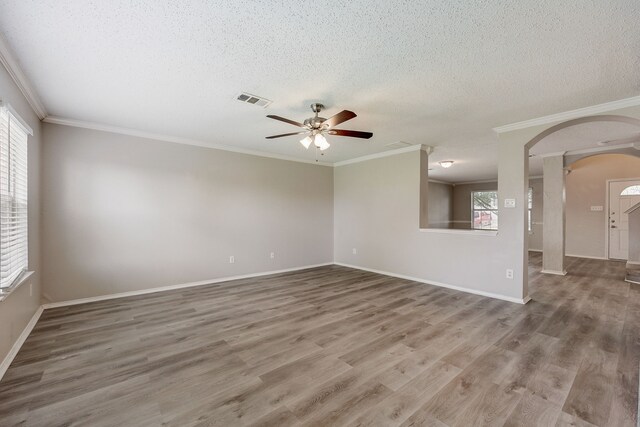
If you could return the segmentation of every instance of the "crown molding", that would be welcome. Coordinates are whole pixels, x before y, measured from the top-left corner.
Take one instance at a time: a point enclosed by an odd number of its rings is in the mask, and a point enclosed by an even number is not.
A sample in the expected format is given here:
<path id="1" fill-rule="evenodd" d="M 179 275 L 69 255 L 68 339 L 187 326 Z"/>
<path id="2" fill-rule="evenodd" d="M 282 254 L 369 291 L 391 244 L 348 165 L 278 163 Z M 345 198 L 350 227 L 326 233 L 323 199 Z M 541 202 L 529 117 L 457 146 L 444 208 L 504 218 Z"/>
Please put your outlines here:
<path id="1" fill-rule="evenodd" d="M 560 152 L 555 152 L 545 153 L 537 155 L 537 157 L 543 158 L 552 157 L 561 157 L 568 153 L 566 152 L 568 151 L 558 151 Z"/>
<path id="2" fill-rule="evenodd" d="M 458 182 L 451 184 L 455 186 L 464 185 L 482 184 L 489 183 L 498 183 L 498 179 L 496 178 L 494 179 L 478 180 L 472 181 Z M 527 177 L 530 180 L 537 179 L 541 179 L 544 177 L 541 175 L 532 175 Z"/>
<path id="3" fill-rule="evenodd" d="M 498 177 L 494 179 L 476 180 L 472 181 L 456 182 L 455 184 L 456 186 L 463 185 L 483 184 L 488 183 L 498 183 Z"/>
<path id="4" fill-rule="evenodd" d="M 148 132 L 139 130 L 115 126 L 54 116 L 47 116 L 42 122 L 60 125 L 80 128 L 133 136 L 148 139 L 201 147 L 226 151 L 255 156 L 317 165 L 329 167 L 333 166 L 331 163 L 321 162 L 272 153 L 235 147 L 228 145 L 220 144 L 198 140 Z"/>
<path id="5" fill-rule="evenodd" d="M 351 159 L 333 163 L 333 166 L 337 167 L 352 164 L 371 160 L 395 155 L 410 152 L 423 150 L 428 151 L 430 147 L 419 144 L 406 147 L 386 151 L 363 156 Z"/>
<path id="6" fill-rule="evenodd" d="M 41 120 L 48 116 L 45 108 L 39 97 L 33 87 L 29 82 L 10 49 L 4 38 L 0 34 L 0 61 L 7 71 L 24 96 L 36 115 L 37 115 Z"/>
<path id="7" fill-rule="evenodd" d="M 568 151 L 565 153 L 565 157 L 568 156 L 596 153 L 605 153 L 611 151 L 615 151 L 630 148 L 634 148 L 634 144 L 628 143 L 629 144 L 612 145 L 614 146 L 597 147 Z"/>
<path id="8" fill-rule="evenodd" d="M 333 163 L 310 160 L 256 150 L 245 149 L 237 147 L 198 140 L 169 135 L 159 134 L 127 128 L 80 120 L 72 119 L 56 116 L 49 115 L 41 121 L 47 123 L 80 128 L 126 135 L 148 139 L 202 147 L 256 156 L 323 166 L 328 167 L 336 167 L 399 154 L 415 151 L 424 150 L 428 152 L 432 147 L 420 144 L 382 152 Z"/>
<path id="9" fill-rule="evenodd" d="M 447 185 L 454 186 L 457 184 L 449 182 L 436 179 L 428 178 L 428 182 L 431 183 L 442 184 Z"/>
<path id="10" fill-rule="evenodd" d="M 497 134 L 524 129 L 531 127 L 559 122 L 565 121 L 587 116 L 596 115 L 624 108 L 638 106 L 640 105 L 640 96 L 637 96 L 624 99 L 582 108 L 559 113 L 528 120 L 505 125 L 493 128 Z"/>

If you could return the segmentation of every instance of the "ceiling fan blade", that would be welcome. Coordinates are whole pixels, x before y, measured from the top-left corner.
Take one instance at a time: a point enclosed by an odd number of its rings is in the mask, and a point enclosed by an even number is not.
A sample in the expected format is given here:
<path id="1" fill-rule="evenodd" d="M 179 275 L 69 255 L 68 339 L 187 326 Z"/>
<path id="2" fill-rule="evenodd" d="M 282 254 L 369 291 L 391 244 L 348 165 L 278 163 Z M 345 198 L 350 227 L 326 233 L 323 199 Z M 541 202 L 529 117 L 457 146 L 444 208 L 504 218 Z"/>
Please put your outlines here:
<path id="1" fill-rule="evenodd" d="M 266 117 L 276 120 L 280 121 L 300 127 L 305 127 L 304 125 L 298 122 L 288 119 L 279 116 L 273 115 L 267 115 Z"/>
<path id="2" fill-rule="evenodd" d="M 355 131 L 351 130 L 333 129 L 332 129 L 327 132 L 331 135 L 343 136 L 368 139 L 373 136 L 373 133 L 369 132 Z"/>
<path id="3" fill-rule="evenodd" d="M 353 111 L 344 110 L 339 113 L 331 117 L 323 122 L 323 125 L 327 125 L 331 128 L 342 123 L 351 119 L 357 116 Z"/>
<path id="4" fill-rule="evenodd" d="M 270 136 L 266 137 L 266 139 L 273 139 L 282 137 L 295 135 L 307 133 L 307 131 L 301 131 L 303 132 L 298 132 L 282 134 Z"/>

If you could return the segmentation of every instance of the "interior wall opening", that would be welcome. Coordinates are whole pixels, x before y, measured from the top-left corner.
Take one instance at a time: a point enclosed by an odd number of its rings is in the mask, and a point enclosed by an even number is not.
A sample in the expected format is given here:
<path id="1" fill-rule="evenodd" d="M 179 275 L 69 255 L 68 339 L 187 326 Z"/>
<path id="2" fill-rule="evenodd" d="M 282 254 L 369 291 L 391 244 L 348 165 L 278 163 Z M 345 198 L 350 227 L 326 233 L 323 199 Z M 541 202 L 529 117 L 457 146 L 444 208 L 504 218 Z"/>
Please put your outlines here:
<path id="1" fill-rule="evenodd" d="M 529 230 L 527 251 L 543 253 L 543 273 L 566 274 L 565 256 L 602 259 L 610 259 L 609 242 L 611 231 L 619 226 L 611 222 L 611 211 L 609 207 L 609 181 L 626 178 L 634 178 L 640 174 L 640 121 L 625 116 L 595 116 L 571 120 L 549 128 L 531 140 L 527 145 L 529 164 L 529 186 L 532 190 L 531 226 Z M 615 241 L 623 244 L 628 235 Z"/>

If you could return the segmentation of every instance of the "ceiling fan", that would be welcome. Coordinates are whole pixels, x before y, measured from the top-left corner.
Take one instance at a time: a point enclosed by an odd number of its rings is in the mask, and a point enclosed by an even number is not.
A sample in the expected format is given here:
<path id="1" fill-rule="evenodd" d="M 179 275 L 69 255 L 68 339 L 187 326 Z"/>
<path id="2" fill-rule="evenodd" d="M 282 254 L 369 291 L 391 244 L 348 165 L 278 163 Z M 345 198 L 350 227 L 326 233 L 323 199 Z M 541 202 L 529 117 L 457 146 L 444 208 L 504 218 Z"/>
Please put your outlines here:
<path id="1" fill-rule="evenodd" d="M 304 131 L 275 135 L 266 137 L 266 139 L 271 139 L 301 134 L 308 134 L 300 142 L 307 150 L 312 142 L 318 148 L 323 151 L 330 147 L 329 143 L 326 139 L 324 135 L 332 135 L 368 139 L 372 137 L 374 133 L 358 131 L 339 129 L 335 129 L 334 127 L 357 116 L 352 111 L 344 110 L 328 119 L 319 116 L 319 113 L 324 109 L 324 105 L 319 103 L 314 103 L 310 106 L 315 116 L 307 119 L 302 123 L 274 115 L 267 115 L 267 117 L 297 126 L 306 129 Z"/>

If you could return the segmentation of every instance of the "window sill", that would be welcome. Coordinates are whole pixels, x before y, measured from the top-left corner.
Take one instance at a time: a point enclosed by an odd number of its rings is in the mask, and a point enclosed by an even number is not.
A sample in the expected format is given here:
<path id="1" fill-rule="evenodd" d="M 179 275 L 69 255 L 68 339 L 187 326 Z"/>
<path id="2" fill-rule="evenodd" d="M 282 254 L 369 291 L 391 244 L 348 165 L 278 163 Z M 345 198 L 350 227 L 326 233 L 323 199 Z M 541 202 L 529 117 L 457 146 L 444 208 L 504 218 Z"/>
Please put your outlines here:
<path id="1" fill-rule="evenodd" d="M 456 234 L 478 236 L 497 236 L 499 231 L 493 230 L 484 230 L 462 229 L 448 229 L 426 228 L 420 228 L 420 232 L 440 233 L 447 234 Z"/>
<path id="2" fill-rule="evenodd" d="M 4 301 L 7 297 L 17 289 L 24 283 L 28 281 L 34 273 L 34 271 L 25 271 L 10 287 L 6 288 L 0 289 L 0 302 Z"/>

